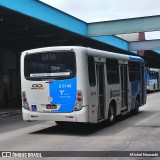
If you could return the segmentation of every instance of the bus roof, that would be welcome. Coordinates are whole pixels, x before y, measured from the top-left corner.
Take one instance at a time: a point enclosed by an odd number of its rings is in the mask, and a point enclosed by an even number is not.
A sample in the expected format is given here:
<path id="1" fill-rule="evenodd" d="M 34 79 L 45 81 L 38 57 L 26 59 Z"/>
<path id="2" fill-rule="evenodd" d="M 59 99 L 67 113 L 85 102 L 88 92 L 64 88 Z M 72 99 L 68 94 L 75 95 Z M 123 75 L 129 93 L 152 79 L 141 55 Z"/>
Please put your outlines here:
<path id="1" fill-rule="evenodd" d="M 158 71 L 160 69 L 156 68 L 149 68 L 150 71 Z"/>
<path id="2" fill-rule="evenodd" d="M 99 56 L 109 58 L 120 59 L 125 60 L 138 61 L 143 62 L 145 61 L 141 58 L 137 56 L 134 56 L 128 55 L 112 52 L 100 50 L 94 49 L 88 47 L 74 46 L 58 46 L 54 47 L 46 47 L 33 49 L 24 51 L 23 53 L 22 51 L 22 54 L 26 54 L 26 53 L 30 54 L 44 52 L 56 50 L 75 50 L 75 51 L 79 50 L 83 50 L 87 51 L 83 53 L 86 53 L 88 55 Z"/>

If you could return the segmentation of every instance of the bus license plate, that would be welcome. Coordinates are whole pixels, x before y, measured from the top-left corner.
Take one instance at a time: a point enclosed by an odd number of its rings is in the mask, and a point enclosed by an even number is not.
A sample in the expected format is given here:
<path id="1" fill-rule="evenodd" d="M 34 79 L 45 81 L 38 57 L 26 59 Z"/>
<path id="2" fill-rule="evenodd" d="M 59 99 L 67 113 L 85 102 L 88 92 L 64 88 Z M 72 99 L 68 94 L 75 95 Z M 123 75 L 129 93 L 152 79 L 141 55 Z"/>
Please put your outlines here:
<path id="1" fill-rule="evenodd" d="M 51 105 L 50 104 L 45 106 L 47 107 L 45 108 L 50 109 L 57 109 L 57 105 L 53 105 L 55 104 Z"/>

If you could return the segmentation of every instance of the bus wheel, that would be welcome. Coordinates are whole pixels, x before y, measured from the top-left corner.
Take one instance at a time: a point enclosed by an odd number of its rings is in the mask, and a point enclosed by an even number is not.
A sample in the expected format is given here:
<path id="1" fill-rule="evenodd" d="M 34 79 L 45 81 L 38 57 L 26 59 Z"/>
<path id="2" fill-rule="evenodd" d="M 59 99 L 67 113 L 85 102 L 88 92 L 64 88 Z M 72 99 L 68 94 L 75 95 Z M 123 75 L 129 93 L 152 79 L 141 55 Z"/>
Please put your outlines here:
<path id="1" fill-rule="evenodd" d="M 115 115 L 116 115 L 114 106 L 113 105 L 112 103 L 109 108 L 108 115 L 108 124 L 110 125 L 114 124 L 115 120 Z"/>
<path id="2" fill-rule="evenodd" d="M 135 107 L 132 111 L 133 114 L 138 114 L 139 110 L 140 104 L 139 100 L 136 98 Z"/>

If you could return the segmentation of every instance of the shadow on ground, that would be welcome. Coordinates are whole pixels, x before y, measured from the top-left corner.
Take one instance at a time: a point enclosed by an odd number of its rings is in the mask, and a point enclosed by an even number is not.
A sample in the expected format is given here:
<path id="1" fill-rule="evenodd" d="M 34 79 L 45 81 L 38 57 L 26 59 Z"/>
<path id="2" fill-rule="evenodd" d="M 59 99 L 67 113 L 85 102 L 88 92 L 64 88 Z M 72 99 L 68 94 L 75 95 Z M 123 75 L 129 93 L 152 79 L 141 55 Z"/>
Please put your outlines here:
<path id="1" fill-rule="evenodd" d="M 129 127 L 133 126 L 138 122 L 145 119 L 154 114 L 154 112 L 146 111 L 139 111 L 141 112 L 137 115 L 132 115 L 130 114 L 126 116 L 122 117 L 117 117 L 116 123 L 114 125 L 110 126 L 108 125 L 106 121 L 98 124 L 92 124 L 76 123 L 65 123 L 57 125 L 34 132 L 30 133 L 33 134 L 38 134 L 55 135 L 63 135 L 74 136 L 72 135 L 79 136 L 83 136 L 94 135 L 94 136 L 98 135 L 98 136 L 102 135 L 107 134 L 108 136 L 116 134 L 121 131 Z M 103 130 L 106 132 L 101 132 Z"/>

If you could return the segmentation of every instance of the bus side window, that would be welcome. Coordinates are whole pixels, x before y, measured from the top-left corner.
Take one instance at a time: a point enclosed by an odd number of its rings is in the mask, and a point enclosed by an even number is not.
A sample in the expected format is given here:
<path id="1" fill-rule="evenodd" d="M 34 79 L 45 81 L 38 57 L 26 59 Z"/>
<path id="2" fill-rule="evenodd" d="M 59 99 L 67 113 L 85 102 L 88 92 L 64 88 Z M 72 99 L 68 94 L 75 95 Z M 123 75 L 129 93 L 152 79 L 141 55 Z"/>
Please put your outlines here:
<path id="1" fill-rule="evenodd" d="M 118 84 L 119 82 L 119 71 L 118 60 L 108 59 L 106 59 L 106 64 L 107 74 L 107 78 L 108 84 Z"/>
<path id="2" fill-rule="evenodd" d="M 140 81 L 140 64 L 137 62 L 130 62 L 128 63 L 129 67 L 129 80 L 132 81 Z"/>
<path id="3" fill-rule="evenodd" d="M 90 56 L 88 56 L 88 70 L 89 78 L 89 82 L 90 86 L 95 86 L 96 84 L 95 70 L 95 66 L 94 57 Z"/>

